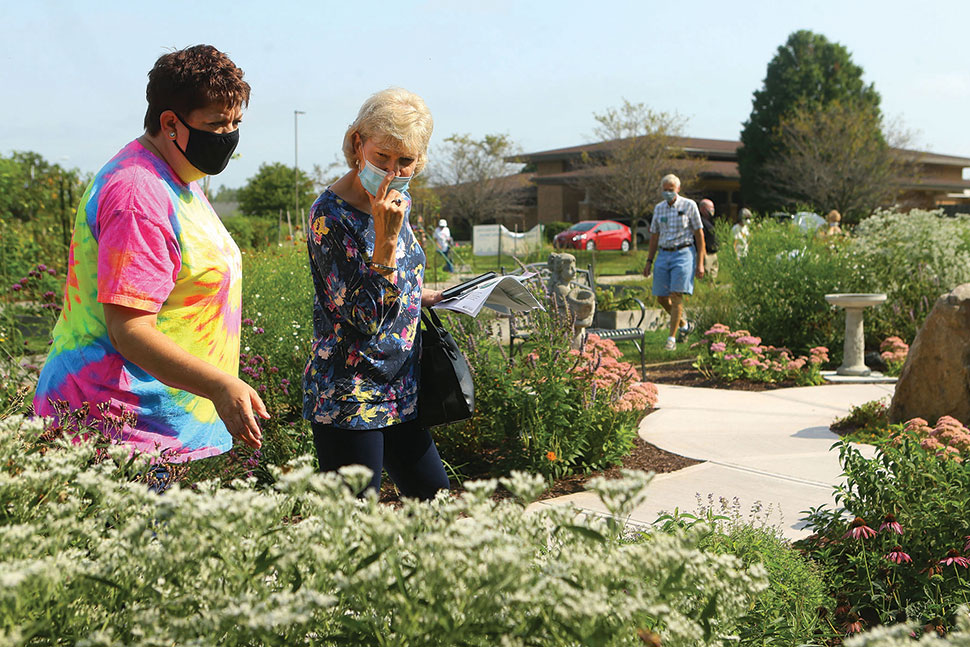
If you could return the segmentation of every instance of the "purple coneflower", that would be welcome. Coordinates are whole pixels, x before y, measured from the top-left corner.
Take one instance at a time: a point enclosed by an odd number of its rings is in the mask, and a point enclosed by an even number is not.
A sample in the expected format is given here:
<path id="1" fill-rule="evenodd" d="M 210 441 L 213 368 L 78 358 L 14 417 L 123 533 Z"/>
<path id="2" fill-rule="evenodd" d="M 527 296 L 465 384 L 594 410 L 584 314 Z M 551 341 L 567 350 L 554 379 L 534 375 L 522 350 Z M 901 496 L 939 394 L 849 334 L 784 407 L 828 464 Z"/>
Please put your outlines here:
<path id="1" fill-rule="evenodd" d="M 966 552 L 970 551 L 970 535 L 966 536 L 965 535 L 965 540 L 967 540 L 967 542 L 964 547 L 964 552 Z"/>
<path id="2" fill-rule="evenodd" d="M 884 530 L 894 532 L 899 535 L 903 535 L 902 529 L 892 513 L 886 514 L 882 523 L 879 528 L 879 533 Z"/>
<path id="3" fill-rule="evenodd" d="M 911 557 L 906 553 L 902 551 L 901 547 L 897 545 L 885 556 L 885 558 L 897 564 L 910 563 L 912 562 Z"/>
<path id="4" fill-rule="evenodd" d="M 864 519 L 860 517 L 856 517 L 851 524 L 849 530 L 844 537 L 851 537 L 855 539 L 863 538 L 864 539 L 873 537 L 876 533 L 876 531 L 866 525 Z"/>
<path id="5" fill-rule="evenodd" d="M 861 620 L 855 612 L 849 614 L 846 622 L 845 629 L 846 633 L 849 634 L 858 633 L 862 631 L 862 624 Z"/>
<path id="6" fill-rule="evenodd" d="M 960 555 L 956 549 L 950 549 L 947 554 L 947 556 L 940 561 L 941 564 L 946 565 L 957 565 L 966 568 L 970 567 L 970 560 Z"/>

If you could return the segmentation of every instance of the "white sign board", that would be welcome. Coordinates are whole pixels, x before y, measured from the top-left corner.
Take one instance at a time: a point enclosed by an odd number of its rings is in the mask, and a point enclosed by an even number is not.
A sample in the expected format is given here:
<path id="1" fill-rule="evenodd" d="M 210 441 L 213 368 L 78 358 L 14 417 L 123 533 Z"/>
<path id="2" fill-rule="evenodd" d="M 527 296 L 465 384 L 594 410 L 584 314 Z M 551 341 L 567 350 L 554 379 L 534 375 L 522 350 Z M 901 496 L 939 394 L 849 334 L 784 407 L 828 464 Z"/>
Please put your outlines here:
<path id="1" fill-rule="evenodd" d="M 520 255 L 541 249 L 542 245 L 542 225 L 537 225 L 527 232 L 517 233 L 510 231 L 503 225 L 474 225 L 473 230 L 473 253 L 477 256 L 496 256 L 500 254 L 515 255 Z"/>

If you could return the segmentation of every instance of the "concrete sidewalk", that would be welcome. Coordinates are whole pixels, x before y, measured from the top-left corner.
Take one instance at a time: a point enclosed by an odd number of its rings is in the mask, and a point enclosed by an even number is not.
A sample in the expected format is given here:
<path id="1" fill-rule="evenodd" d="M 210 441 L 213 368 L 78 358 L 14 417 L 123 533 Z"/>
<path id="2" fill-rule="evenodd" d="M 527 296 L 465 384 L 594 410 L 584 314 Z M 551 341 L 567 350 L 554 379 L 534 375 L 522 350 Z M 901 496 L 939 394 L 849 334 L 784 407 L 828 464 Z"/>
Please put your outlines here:
<path id="1" fill-rule="evenodd" d="M 894 384 L 840 384 L 755 392 L 659 385 L 658 410 L 642 420 L 639 431 L 641 438 L 667 451 L 706 462 L 671 473 L 657 475 L 647 490 L 647 500 L 633 512 L 631 522 L 652 523 L 664 511 L 698 512 L 698 495 L 705 504 L 711 494 L 717 507 L 718 498 L 739 499 L 743 517 L 755 506 L 761 507 L 758 517 L 780 527 L 787 538 L 796 539 L 809 534 L 800 519 L 808 508 L 825 504 L 834 505 L 834 485 L 842 480 L 837 450 L 829 449 L 839 438 L 827 429 L 834 419 L 846 415 L 852 406 L 892 396 Z M 566 501 L 595 515 L 607 512 L 595 495 L 583 492 L 541 502 L 547 504 Z M 873 453 L 871 446 L 859 446 L 867 456 Z"/>

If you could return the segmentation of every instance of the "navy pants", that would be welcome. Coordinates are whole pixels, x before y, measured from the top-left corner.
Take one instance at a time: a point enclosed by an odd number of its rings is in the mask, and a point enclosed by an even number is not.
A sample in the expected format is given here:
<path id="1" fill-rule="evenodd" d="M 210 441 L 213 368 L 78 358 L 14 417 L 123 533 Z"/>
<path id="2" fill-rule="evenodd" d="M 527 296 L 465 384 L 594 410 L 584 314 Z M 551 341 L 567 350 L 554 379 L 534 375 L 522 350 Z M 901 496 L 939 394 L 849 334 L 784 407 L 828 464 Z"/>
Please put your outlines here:
<path id="1" fill-rule="evenodd" d="M 449 489 L 449 481 L 436 447 L 429 431 L 415 420 L 375 430 L 350 430 L 337 428 L 331 425 L 312 424 L 313 438 L 321 472 L 336 471 L 339 467 L 356 464 L 363 465 L 374 471 L 369 488 L 380 491 L 382 468 L 386 470 L 403 496 L 425 500 L 433 499 L 438 491 Z"/>

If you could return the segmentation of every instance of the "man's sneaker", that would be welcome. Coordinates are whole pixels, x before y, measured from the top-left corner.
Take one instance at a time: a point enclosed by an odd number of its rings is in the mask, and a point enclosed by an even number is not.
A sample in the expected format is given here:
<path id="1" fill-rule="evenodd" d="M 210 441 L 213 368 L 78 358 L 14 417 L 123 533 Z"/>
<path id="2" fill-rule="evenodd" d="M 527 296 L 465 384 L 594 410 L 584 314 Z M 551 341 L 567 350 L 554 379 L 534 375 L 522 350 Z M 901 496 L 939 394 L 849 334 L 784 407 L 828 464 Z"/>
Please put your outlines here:
<path id="1" fill-rule="evenodd" d="M 667 351 L 674 351 L 676 348 L 676 337 L 668 337 L 664 348 Z"/>
<path id="2" fill-rule="evenodd" d="M 677 340 L 680 341 L 685 341 L 688 336 L 694 331 L 695 327 L 695 323 L 691 320 L 687 320 L 686 326 L 678 329 Z"/>

